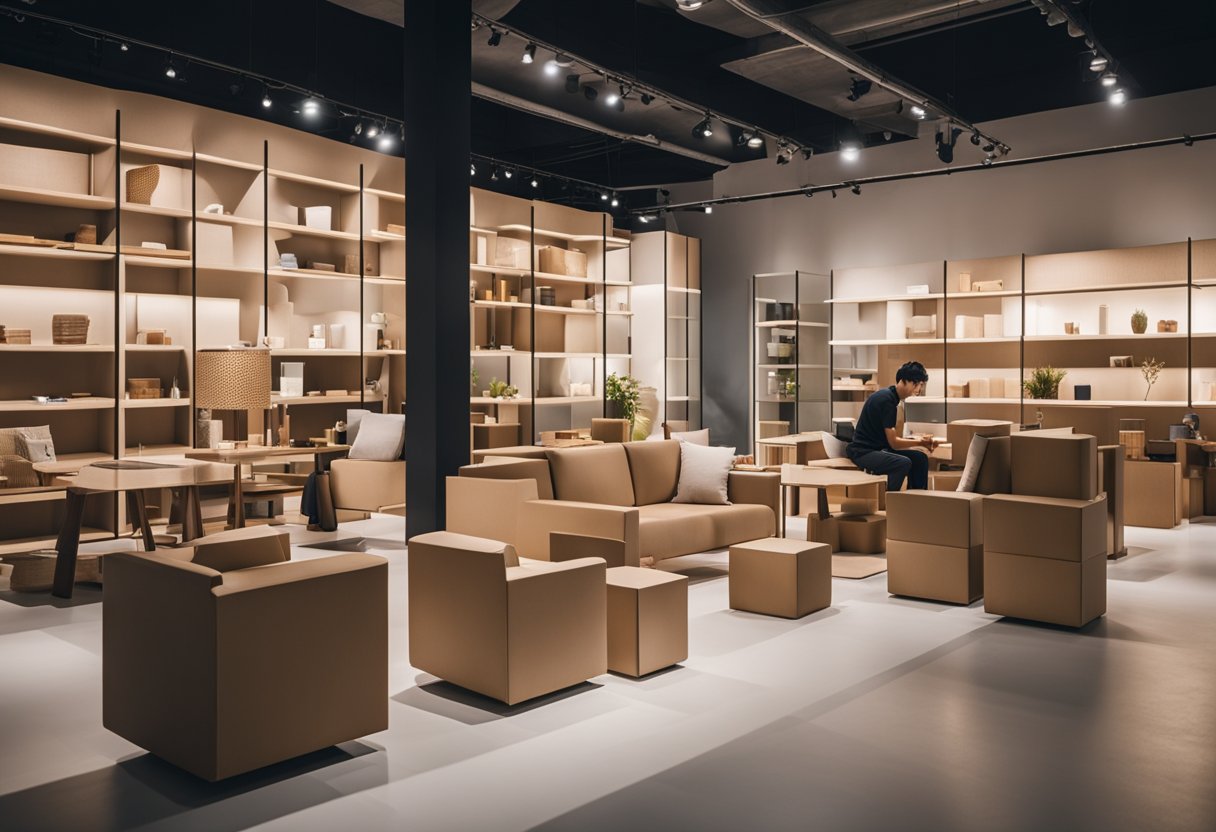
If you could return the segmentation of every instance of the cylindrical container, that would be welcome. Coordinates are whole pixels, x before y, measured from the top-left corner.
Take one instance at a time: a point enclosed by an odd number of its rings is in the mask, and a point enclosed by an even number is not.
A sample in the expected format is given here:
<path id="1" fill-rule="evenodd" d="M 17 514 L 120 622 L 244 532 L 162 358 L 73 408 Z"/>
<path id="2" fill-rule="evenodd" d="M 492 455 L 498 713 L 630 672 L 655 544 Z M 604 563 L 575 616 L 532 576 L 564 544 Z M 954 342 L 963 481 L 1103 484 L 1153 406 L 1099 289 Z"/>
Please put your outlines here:
<path id="1" fill-rule="evenodd" d="M 767 375 L 767 395 L 778 395 L 778 380 L 776 372 L 770 371 Z"/>
<path id="2" fill-rule="evenodd" d="M 508 302 L 510 295 L 510 287 L 507 279 L 503 278 L 499 278 L 497 285 L 497 300 L 501 302 Z"/>
<path id="3" fill-rule="evenodd" d="M 1103 304 L 1098 306 L 1098 334 L 1104 335 L 1108 333 L 1108 316 L 1109 310 L 1107 304 Z"/>

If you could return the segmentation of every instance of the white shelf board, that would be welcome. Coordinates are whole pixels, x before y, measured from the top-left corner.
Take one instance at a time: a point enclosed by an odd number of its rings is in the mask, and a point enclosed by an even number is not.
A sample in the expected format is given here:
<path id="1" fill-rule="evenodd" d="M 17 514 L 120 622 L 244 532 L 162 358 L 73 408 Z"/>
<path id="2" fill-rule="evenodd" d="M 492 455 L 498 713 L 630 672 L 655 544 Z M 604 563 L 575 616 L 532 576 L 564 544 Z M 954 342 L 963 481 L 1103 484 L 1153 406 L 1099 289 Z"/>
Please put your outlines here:
<path id="1" fill-rule="evenodd" d="M 471 228 L 476 233 L 495 233 L 506 232 L 529 233 L 537 237 L 573 242 L 606 242 L 609 246 L 618 248 L 628 246 L 631 242 L 623 238 L 593 234 L 575 234 L 538 228 L 523 224 L 506 224 L 489 230 L 477 228 Z"/>
<path id="2" fill-rule="evenodd" d="M 602 281 L 604 285 L 612 287 L 632 287 L 634 284 L 630 281 L 606 280 Z"/>
<path id="3" fill-rule="evenodd" d="M 359 357 L 361 353 L 357 350 L 323 349 L 292 348 L 271 349 L 271 357 Z"/>
<path id="4" fill-rule="evenodd" d="M 362 402 L 361 397 L 356 395 L 328 396 L 281 397 L 276 393 L 272 393 L 272 404 L 282 404 L 291 406 L 348 404 Z"/>
<path id="5" fill-rule="evenodd" d="M 529 351 L 505 350 L 470 350 L 470 357 L 489 358 L 505 358 L 519 356 L 529 357 L 533 354 Z"/>
<path id="6" fill-rule="evenodd" d="M 86 397 L 88 398 L 69 399 L 64 403 L 40 404 L 30 399 L 0 401 L 0 412 L 60 411 L 74 410 L 102 410 L 115 408 L 115 399 L 104 397 Z"/>
<path id="7" fill-rule="evenodd" d="M 264 272 L 262 268 L 231 265 L 224 266 L 216 265 L 197 265 L 197 272 L 200 274 L 208 273 L 227 274 L 237 274 L 255 276 L 262 276 Z"/>
<path id="8" fill-rule="evenodd" d="M 65 352 L 82 353 L 113 353 L 115 349 L 113 345 L 87 344 L 80 345 L 32 344 L 27 345 L 17 344 L 0 344 L 0 352 L 37 353 Z"/>
<path id="9" fill-rule="evenodd" d="M 364 188 L 364 194 L 366 195 L 401 203 L 405 203 L 405 198 L 404 194 L 375 188 Z"/>
<path id="10" fill-rule="evenodd" d="M 373 358 L 379 356 L 406 356 L 406 349 L 384 349 L 382 350 L 369 350 L 363 353 L 363 358 Z"/>
<path id="11" fill-rule="evenodd" d="M 534 280 L 538 282 L 541 281 L 566 283 L 570 284 L 599 285 L 600 282 L 587 277 L 568 276 L 542 272 L 534 272 Z"/>
<path id="12" fill-rule="evenodd" d="M 182 344 L 172 344 L 168 345 L 160 344 L 124 344 L 124 350 L 128 352 L 178 352 L 187 350 L 187 346 Z"/>
<path id="13" fill-rule="evenodd" d="M 478 264 L 470 263 L 469 268 L 470 272 L 493 274 L 523 277 L 531 274 L 530 269 L 522 269 L 510 267 L 504 267 L 485 264 Z"/>
<path id="14" fill-rule="evenodd" d="M 190 404 L 190 399 L 186 397 L 178 399 L 165 398 L 149 399 L 127 399 L 121 400 L 124 410 L 177 407 L 188 407 Z"/>
<path id="15" fill-rule="evenodd" d="M 258 219 L 228 214 L 222 214 L 206 213 L 200 210 L 196 216 L 198 222 L 207 223 L 262 228 L 264 223 L 262 219 Z"/>
<path id="16" fill-rule="evenodd" d="M 284 231 L 296 236 L 311 236 L 329 239 L 356 241 L 360 240 L 360 235 L 355 233 L 325 229 L 321 229 L 295 224 L 273 221 L 267 225 L 272 230 Z"/>
<path id="17" fill-rule="evenodd" d="M 192 153 L 188 151 L 129 142 L 124 141 L 122 145 L 123 154 L 140 155 L 163 159 L 188 162 L 192 160 Z"/>
<path id="18" fill-rule="evenodd" d="M 951 300 L 1002 297 L 1014 297 L 1022 295 L 1021 289 L 1007 289 L 994 291 L 950 292 L 946 293 L 946 297 Z"/>
<path id="19" fill-rule="evenodd" d="M 544 397 L 539 397 L 534 400 L 537 405 L 562 405 L 575 404 L 587 402 L 596 402 L 602 400 L 602 396 L 596 395 L 591 396 Z"/>
<path id="20" fill-rule="evenodd" d="M 334 190 L 344 193 L 358 193 L 360 189 L 358 185 L 351 184 L 309 176 L 279 169 L 270 168 L 268 172 L 271 177 L 301 184 Z"/>
<path id="21" fill-rule="evenodd" d="M 62 128 L 5 117 L 0 117 L 0 128 L 4 128 L 36 135 L 65 140 L 96 149 L 111 147 L 116 144 L 114 139 L 94 134 Z"/>
<path id="22" fill-rule="evenodd" d="M 299 279 L 344 280 L 355 281 L 361 279 L 359 275 L 336 271 L 331 272 L 307 269 L 292 269 L 270 268 L 266 270 L 269 276 L 282 278 Z"/>
<path id="23" fill-rule="evenodd" d="M 115 256 L 113 252 L 101 252 L 79 251 L 55 248 L 47 246 L 34 246 L 10 244 L 0 244 L 0 255 L 87 261 L 104 261 L 111 260 Z"/>
<path id="24" fill-rule="evenodd" d="M 682 294 L 693 294 L 700 295 L 703 290 L 691 288 L 671 286 L 667 286 L 667 291 Z"/>
<path id="25" fill-rule="evenodd" d="M 797 326 L 813 328 L 829 328 L 829 324 L 825 322 L 799 321 L 761 321 L 756 323 L 756 327 L 767 328 L 781 328 Z"/>
<path id="26" fill-rule="evenodd" d="M 1025 291 L 1026 297 L 1086 293 L 1099 294 L 1108 292 L 1177 289 L 1187 288 L 1188 284 L 1184 281 L 1176 281 L 1172 282 L 1148 282 L 1113 284 L 1085 287 L 1066 287 Z"/>
<path id="27" fill-rule="evenodd" d="M 538 359 L 563 359 L 567 358 L 590 359 L 598 359 L 604 356 L 599 352 L 536 352 L 532 355 Z"/>
<path id="28" fill-rule="evenodd" d="M 944 344 L 945 340 L 941 338 L 934 338 L 930 339 L 899 339 L 885 340 L 881 339 L 873 340 L 832 340 L 828 342 L 830 346 L 882 346 L 905 345 L 937 345 Z"/>
<path id="29" fill-rule="evenodd" d="M 952 345 L 983 344 L 1016 343 L 1020 341 L 1019 336 L 1002 336 L 998 337 L 962 338 L 954 338 L 946 339 L 947 344 Z"/>
<path id="30" fill-rule="evenodd" d="M 0 185 L 0 201 L 13 201 L 61 207 L 81 208 L 99 211 L 112 210 L 115 206 L 114 197 L 88 195 L 62 192 L 47 189 L 9 185 Z"/>
<path id="31" fill-rule="evenodd" d="M 365 240 L 385 242 L 402 242 L 406 239 L 405 235 L 397 233 L 384 231 L 376 229 L 372 229 L 367 232 L 365 236 Z"/>
<path id="32" fill-rule="evenodd" d="M 470 404 L 483 405 L 526 405 L 532 403 L 532 399 L 521 397 L 510 399 L 495 398 L 479 396 L 472 396 L 470 399 Z"/>
<path id="33" fill-rule="evenodd" d="M 192 268 L 192 259 L 184 259 L 152 256 L 148 255 L 122 255 L 122 261 L 125 266 L 185 270 Z"/>
<path id="34" fill-rule="evenodd" d="M 1029 335 L 1024 339 L 1028 342 L 1055 342 L 1078 341 L 1107 340 L 1137 340 L 1160 339 L 1171 339 L 1186 338 L 1188 333 L 1163 333 L 1147 332 L 1143 334 L 1092 334 L 1070 335 Z"/>
<path id="35" fill-rule="evenodd" d="M 854 303 L 881 303 L 893 301 L 920 300 L 936 300 L 945 298 L 945 293 L 930 293 L 926 294 L 913 294 L 832 298 L 824 302 L 831 304 Z"/>
<path id="36" fill-rule="evenodd" d="M 189 219 L 192 215 L 191 211 L 187 209 L 175 208 L 128 202 L 124 202 L 120 204 L 122 210 L 128 212 L 179 219 Z"/>
<path id="37" fill-rule="evenodd" d="M 615 316 L 632 317 L 634 314 L 634 312 L 629 310 L 608 310 L 603 314 L 611 316 Z"/>
<path id="38" fill-rule="evenodd" d="M 850 375 L 855 374 L 872 374 L 877 373 L 877 368 L 861 368 L 835 367 L 832 369 L 833 373 Z"/>
<path id="39" fill-rule="evenodd" d="M 251 163 L 203 153 L 197 153 L 195 156 L 196 163 L 209 164 L 260 173 L 263 169 L 263 165 L 259 163 Z"/>

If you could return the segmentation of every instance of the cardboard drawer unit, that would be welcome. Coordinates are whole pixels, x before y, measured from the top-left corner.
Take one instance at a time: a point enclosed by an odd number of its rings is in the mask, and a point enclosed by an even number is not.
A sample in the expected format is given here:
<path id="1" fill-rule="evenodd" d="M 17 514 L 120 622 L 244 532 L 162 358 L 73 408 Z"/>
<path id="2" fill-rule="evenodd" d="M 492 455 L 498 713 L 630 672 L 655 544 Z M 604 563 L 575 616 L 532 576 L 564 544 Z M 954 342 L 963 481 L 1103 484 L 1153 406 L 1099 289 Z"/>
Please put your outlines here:
<path id="1" fill-rule="evenodd" d="M 889 493 L 887 513 L 887 579 L 889 594 L 959 604 L 969 604 L 983 595 L 983 495 L 970 493 L 919 491 Z"/>
<path id="2" fill-rule="evenodd" d="M 1183 486 L 1180 464 L 1129 459 L 1124 462 L 1124 521 L 1126 525 L 1156 528 L 1172 528 L 1181 523 L 1183 516 Z"/>

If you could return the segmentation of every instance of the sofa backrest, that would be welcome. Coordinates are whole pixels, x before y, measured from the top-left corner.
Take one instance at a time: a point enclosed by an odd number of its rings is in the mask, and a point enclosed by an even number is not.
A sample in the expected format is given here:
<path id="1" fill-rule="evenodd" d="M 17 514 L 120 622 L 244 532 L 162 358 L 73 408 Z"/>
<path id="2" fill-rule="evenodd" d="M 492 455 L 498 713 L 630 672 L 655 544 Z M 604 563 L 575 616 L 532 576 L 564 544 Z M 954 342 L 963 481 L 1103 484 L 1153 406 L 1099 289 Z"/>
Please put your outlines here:
<path id="1" fill-rule="evenodd" d="M 290 539 L 288 533 L 265 526 L 245 528 L 240 528 L 201 537 L 194 543 L 190 561 L 198 565 L 213 569 L 221 573 L 290 561 Z"/>
<path id="2" fill-rule="evenodd" d="M 1038 430 L 1014 434 L 1011 438 L 1011 453 L 1012 493 L 1018 495 L 1068 499 L 1093 500 L 1101 490 L 1098 476 L 1097 448 L 1099 444 L 1094 436 L 1082 434 L 1044 434 Z"/>
<path id="3" fill-rule="evenodd" d="M 641 506 L 669 502 L 675 497 L 678 483 L 681 457 L 680 442 L 675 440 L 656 440 L 629 443 L 624 446 L 628 461 L 634 494 L 634 505 Z"/>
<path id="4" fill-rule="evenodd" d="M 547 450 L 555 497 L 559 500 L 622 506 L 633 506 L 635 497 L 633 483 L 624 444 L 617 444 Z"/>
<path id="5" fill-rule="evenodd" d="M 460 476 L 496 479 L 530 479 L 536 481 L 537 498 L 548 500 L 554 499 L 554 492 L 548 459 L 532 459 L 520 457 L 506 457 L 486 456 L 481 463 L 461 467 L 459 471 Z"/>
<path id="6" fill-rule="evenodd" d="M 987 436 L 987 445 L 974 490 L 975 493 L 986 494 L 1008 494 L 1012 491 L 1011 474 L 1011 438 L 1007 436 Z"/>

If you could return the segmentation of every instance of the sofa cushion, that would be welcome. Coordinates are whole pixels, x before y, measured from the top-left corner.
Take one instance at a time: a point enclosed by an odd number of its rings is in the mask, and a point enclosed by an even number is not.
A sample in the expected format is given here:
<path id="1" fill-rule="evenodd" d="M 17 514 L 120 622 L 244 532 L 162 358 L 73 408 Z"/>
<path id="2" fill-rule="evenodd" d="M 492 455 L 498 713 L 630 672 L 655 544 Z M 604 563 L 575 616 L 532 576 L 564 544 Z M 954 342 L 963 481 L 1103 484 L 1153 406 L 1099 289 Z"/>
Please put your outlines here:
<path id="1" fill-rule="evenodd" d="M 629 443 L 624 446 L 629 464 L 636 505 L 640 506 L 671 501 L 675 495 L 679 478 L 681 454 L 679 441 L 674 440 L 659 440 L 645 443 Z"/>
<path id="2" fill-rule="evenodd" d="M 704 428 L 696 431 L 672 431 L 669 439 L 704 446 L 710 445 L 710 432 L 708 428 Z"/>
<path id="3" fill-rule="evenodd" d="M 639 507 L 639 555 L 657 560 L 723 548 L 733 544 L 772 536 L 775 532 L 776 520 L 769 506 L 750 504 L 739 504 L 724 506 L 672 503 L 657 503 Z"/>
<path id="4" fill-rule="evenodd" d="M 350 459 L 390 462 L 400 458 L 404 447 L 405 439 L 405 417 L 401 414 L 388 414 L 366 413 L 360 418 L 358 433 L 352 444 L 348 455 Z"/>
<path id="5" fill-rule="evenodd" d="M 557 449 L 548 449 L 546 453 L 549 460 L 555 496 L 558 500 L 625 506 L 634 506 L 634 492 L 625 446 L 620 443 L 599 446 Z"/>
<path id="6" fill-rule="evenodd" d="M 681 459 L 677 489 L 673 502 L 718 505 L 728 505 L 728 476 L 734 460 L 734 448 L 701 446 L 686 442 L 680 442 Z"/>
<path id="7" fill-rule="evenodd" d="M 956 491 L 961 492 L 975 492 L 979 476 L 984 460 L 989 440 L 983 435 L 976 434 L 971 437 L 970 444 L 966 456 L 966 462 L 959 481 Z"/>
<path id="8" fill-rule="evenodd" d="M 17 455 L 32 462 L 56 462 L 56 455 L 53 440 L 49 438 L 37 439 L 22 435 L 18 435 L 15 440 Z"/>
<path id="9" fill-rule="evenodd" d="M 17 438 L 22 436 L 31 439 L 51 439 L 51 433 L 49 425 L 33 426 L 7 428 L 0 428 L 0 456 L 18 456 L 17 445 Z"/>

